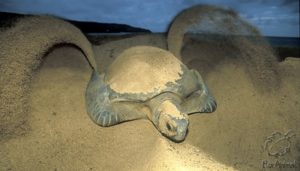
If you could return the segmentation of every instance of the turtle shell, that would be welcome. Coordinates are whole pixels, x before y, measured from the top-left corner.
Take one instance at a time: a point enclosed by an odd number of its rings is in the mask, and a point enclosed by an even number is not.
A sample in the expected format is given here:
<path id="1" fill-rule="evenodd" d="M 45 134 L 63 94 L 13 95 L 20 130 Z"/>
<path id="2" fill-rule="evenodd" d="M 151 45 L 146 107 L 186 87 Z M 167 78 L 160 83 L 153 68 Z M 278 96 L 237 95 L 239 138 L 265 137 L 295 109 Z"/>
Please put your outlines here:
<path id="1" fill-rule="evenodd" d="M 197 88 L 197 81 L 185 65 L 180 61 L 171 53 L 165 50 L 159 48 L 147 46 L 136 46 L 126 50 L 109 66 L 104 78 L 106 84 L 110 95 L 110 100 L 117 101 L 145 101 L 164 92 L 172 92 L 181 96 L 185 96 L 195 89 Z"/>

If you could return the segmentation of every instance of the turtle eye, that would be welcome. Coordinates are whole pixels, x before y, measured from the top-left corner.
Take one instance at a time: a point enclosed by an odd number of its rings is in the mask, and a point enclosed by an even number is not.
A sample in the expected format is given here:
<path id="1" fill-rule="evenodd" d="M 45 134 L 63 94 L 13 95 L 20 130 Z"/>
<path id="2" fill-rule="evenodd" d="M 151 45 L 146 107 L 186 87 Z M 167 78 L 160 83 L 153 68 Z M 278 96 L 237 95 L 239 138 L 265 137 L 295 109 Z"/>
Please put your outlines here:
<path id="1" fill-rule="evenodd" d="M 174 126 L 169 123 L 167 123 L 166 126 L 168 130 L 168 131 L 172 132 L 176 131 Z"/>
<path id="2" fill-rule="evenodd" d="M 171 127 L 169 123 L 166 124 L 168 125 L 166 125 L 168 130 L 171 131 Z"/>

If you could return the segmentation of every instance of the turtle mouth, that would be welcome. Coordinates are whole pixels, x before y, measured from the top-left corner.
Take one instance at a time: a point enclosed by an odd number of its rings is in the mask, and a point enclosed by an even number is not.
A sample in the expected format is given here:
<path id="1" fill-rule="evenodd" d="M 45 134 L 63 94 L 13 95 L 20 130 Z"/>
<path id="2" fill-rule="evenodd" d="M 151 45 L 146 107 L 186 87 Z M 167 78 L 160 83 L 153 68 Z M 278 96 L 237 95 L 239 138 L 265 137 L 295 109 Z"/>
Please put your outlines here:
<path id="1" fill-rule="evenodd" d="M 166 137 L 168 138 L 174 142 L 179 143 L 184 141 L 188 132 L 188 130 L 182 134 L 179 135 L 179 134 L 175 136 L 170 137 Z"/>
<path id="2" fill-rule="evenodd" d="M 172 119 L 170 122 L 166 122 L 165 130 L 163 131 L 162 132 L 163 135 L 171 140 L 175 142 L 180 142 L 184 141 L 187 135 L 188 131 L 188 127 L 189 123 L 187 119 Z"/>

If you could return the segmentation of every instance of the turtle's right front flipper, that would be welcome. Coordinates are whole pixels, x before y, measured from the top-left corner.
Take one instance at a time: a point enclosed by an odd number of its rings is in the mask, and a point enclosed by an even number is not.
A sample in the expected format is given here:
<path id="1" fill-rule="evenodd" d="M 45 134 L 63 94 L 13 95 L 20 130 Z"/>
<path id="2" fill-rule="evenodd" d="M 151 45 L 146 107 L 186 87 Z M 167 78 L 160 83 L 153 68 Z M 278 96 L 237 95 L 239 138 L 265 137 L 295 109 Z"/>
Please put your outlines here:
<path id="1" fill-rule="evenodd" d="M 198 72 L 194 70 L 191 70 L 198 81 L 199 90 L 196 91 L 191 94 L 186 98 L 182 104 L 183 111 L 188 114 L 199 113 L 210 113 L 215 111 L 217 107 L 217 104 L 214 98 L 210 92 L 208 88 L 204 82 L 202 78 Z"/>
<path id="2" fill-rule="evenodd" d="M 117 124 L 122 121 L 121 119 L 118 115 L 114 110 L 112 104 L 109 99 L 109 92 L 107 91 L 107 87 L 105 83 L 103 81 L 103 76 L 101 76 L 95 71 L 93 71 L 92 75 L 88 84 L 86 91 L 86 96 L 85 94 L 86 102 L 87 112 L 92 120 L 97 124 L 101 126 L 111 126 Z"/>

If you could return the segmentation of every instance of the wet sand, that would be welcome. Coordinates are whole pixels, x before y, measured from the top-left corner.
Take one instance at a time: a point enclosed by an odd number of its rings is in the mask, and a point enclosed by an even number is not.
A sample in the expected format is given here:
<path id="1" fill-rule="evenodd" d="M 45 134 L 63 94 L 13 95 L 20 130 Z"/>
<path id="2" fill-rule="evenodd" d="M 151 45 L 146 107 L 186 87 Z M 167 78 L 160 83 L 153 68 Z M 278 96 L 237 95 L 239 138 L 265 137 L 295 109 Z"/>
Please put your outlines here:
<path id="1" fill-rule="evenodd" d="M 133 121 L 106 128 L 99 127 L 91 121 L 85 110 L 84 93 L 91 73 L 91 69 L 82 53 L 74 48 L 69 47 L 57 48 L 45 57 L 41 67 L 34 75 L 30 90 L 30 111 L 27 118 L 30 129 L 25 135 L 0 141 L 0 160 L 0 170 L 236 170 L 259 170 L 263 168 L 262 161 L 270 162 L 278 160 L 295 161 L 299 166 L 300 156 L 300 109 L 300 79 L 296 73 L 300 73 L 300 60 L 290 58 L 280 63 L 278 70 L 282 83 L 277 91 L 261 94 L 256 91 L 256 87 L 250 79 L 244 64 L 237 60 L 225 57 L 221 62 L 215 62 L 221 58 L 206 61 L 198 56 L 202 45 L 192 44 L 183 50 L 183 62 L 191 68 L 199 70 L 215 97 L 218 103 L 217 111 L 211 114 L 195 114 L 190 116 L 189 133 L 185 142 L 178 144 L 171 142 L 161 135 L 149 120 L 141 120 Z M 290 139 L 290 152 L 280 157 L 269 156 L 263 148 L 266 138 L 276 131 L 284 133 L 291 130 L 297 134 Z M 109 64 L 109 60 L 103 60 L 110 56 L 100 55 L 105 53 L 98 47 L 94 47 L 97 65 L 102 60 L 101 66 L 104 70 Z M 115 51 L 128 45 L 118 41 Z M 153 46 L 158 45 L 154 40 Z"/>

